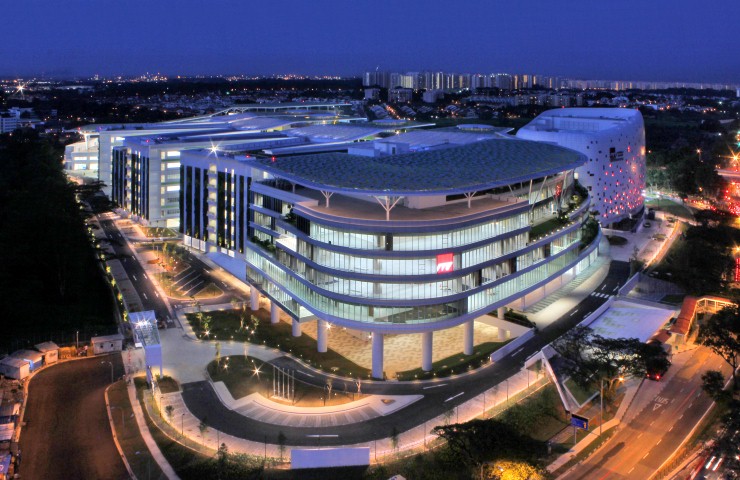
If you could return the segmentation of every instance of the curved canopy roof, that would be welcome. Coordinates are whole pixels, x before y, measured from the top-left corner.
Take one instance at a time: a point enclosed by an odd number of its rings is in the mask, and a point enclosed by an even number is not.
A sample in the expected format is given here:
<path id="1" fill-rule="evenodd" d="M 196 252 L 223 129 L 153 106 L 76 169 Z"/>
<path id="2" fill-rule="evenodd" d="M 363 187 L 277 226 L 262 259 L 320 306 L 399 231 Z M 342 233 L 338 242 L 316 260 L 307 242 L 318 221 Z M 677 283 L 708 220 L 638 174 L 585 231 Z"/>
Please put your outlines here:
<path id="1" fill-rule="evenodd" d="M 546 143 L 502 138 L 446 148 L 387 156 L 373 157 L 335 153 L 276 158 L 254 158 L 246 161 L 278 177 L 283 178 L 305 186 L 326 191 L 374 195 L 391 195 L 418 196 L 460 193 L 483 190 L 553 174 L 577 167 L 585 163 L 587 157 L 575 151 Z"/>

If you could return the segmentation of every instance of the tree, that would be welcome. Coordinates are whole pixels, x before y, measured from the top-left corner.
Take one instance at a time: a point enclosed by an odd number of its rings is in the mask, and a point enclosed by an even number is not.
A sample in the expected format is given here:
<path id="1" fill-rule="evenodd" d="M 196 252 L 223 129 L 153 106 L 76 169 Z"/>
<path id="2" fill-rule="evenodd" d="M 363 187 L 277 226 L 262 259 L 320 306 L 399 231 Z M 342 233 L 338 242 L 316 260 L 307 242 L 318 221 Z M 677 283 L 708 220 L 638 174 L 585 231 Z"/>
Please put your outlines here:
<path id="1" fill-rule="evenodd" d="M 390 437 L 391 446 L 394 451 L 397 451 L 399 447 L 399 434 L 397 429 L 394 425 L 391 432 Z"/>
<path id="2" fill-rule="evenodd" d="M 543 480 L 547 478 L 547 473 L 540 468 L 525 462 L 509 461 L 502 460 L 491 464 L 487 465 L 484 471 L 484 478 L 503 480 Z"/>
<path id="3" fill-rule="evenodd" d="M 204 446 L 205 443 L 204 436 L 206 432 L 207 432 L 209 428 L 206 422 L 206 419 L 203 420 L 202 419 L 198 426 L 202 440 Z"/>
<path id="4" fill-rule="evenodd" d="M 649 369 L 667 369 L 670 364 L 667 354 L 660 345 L 646 344 L 635 338 L 608 338 L 596 334 L 588 327 L 578 326 L 553 342 L 552 346 L 563 359 L 563 369 L 581 388 L 590 388 L 594 382 L 607 381 L 605 396 L 612 396 L 620 378 L 644 376 Z"/>
<path id="5" fill-rule="evenodd" d="M 725 380 L 723 374 L 719 371 L 713 369 L 702 374 L 702 388 L 706 394 L 716 402 L 721 403 L 730 399 L 730 395 L 724 389 Z"/>
<path id="6" fill-rule="evenodd" d="M 224 467 L 228 463 L 229 457 L 229 453 L 227 445 L 225 443 L 221 443 L 219 447 L 217 452 L 218 462 L 220 467 Z"/>
<path id="7" fill-rule="evenodd" d="M 285 435 L 282 431 L 279 431 L 277 438 L 278 448 L 280 456 L 280 461 L 282 464 L 284 454 L 286 449 L 286 441 L 287 439 Z"/>
<path id="8" fill-rule="evenodd" d="M 505 423 L 495 419 L 481 420 L 477 419 L 466 423 L 441 426 L 434 427 L 433 432 L 445 441 L 452 457 L 453 462 L 478 471 L 485 461 L 502 459 L 513 460 L 535 460 L 546 454 L 546 444 L 521 433 Z"/>
<path id="9" fill-rule="evenodd" d="M 172 423 L 173 415 L 174 411 L 174 407 L 171 405 L 167 405 L 165 408 L 165 412 L 168 419 L 169 423 Z"/>
<path id="10" fill-rule="evenodd" d="M 731 306 L 722 309 L 707 320 L 701 325 L 697 341 L 701 344 L 709 348 L 716 354 L 722 358 L 732 369 L 733 388 L 738 390 L 738 381 L 736 372 L 740 359 L 740 310 L 735 306 Z"/>

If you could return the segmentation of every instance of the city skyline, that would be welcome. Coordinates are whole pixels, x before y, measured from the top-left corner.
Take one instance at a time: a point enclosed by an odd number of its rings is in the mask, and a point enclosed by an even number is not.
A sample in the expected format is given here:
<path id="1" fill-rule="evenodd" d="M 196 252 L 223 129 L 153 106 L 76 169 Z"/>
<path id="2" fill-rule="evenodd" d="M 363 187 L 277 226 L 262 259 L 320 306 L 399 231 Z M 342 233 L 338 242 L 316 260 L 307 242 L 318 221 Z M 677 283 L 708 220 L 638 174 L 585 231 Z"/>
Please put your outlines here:
<path id="1" fill-rule="evenodd" d="M 0 75 L 70 77 L 128 75 L 157 71 L 167 75 L 268 74 L 282 73 L 357 76 L 378 66 L 382 70 L 440 70 L 477 73 L 504 72 L 527 72 L 571 77 L 699 82 L 735 82 L 740 75 L 740 62 L 724 53 L 740 48 L 740 41 L 715 12 L 724 12 L 721 18 L 740 13 L 740 7 L 729 0 L 711 11 L 698 9 L 691 1 L 640 3 L 632 0 L 616 6 L 603 5 L 597 10 L 584 0 L 573 1 L 568 8 L 547 4 L 529 6 L 467 2 L 464 8 L 452 8 L 440 2 L 425 2 L 423 10 L 414 4 L 394 5 L 388 2 L 358 2 L 348 5 L 332 0 L 319 5 L 296 2 L 247 6 L 234 2 L 217 2 L 206 14 L 192 1 L 156 3 L 128 2 L 125 9 L 106 1 L 93 8 L 86 2 L 71 2 L 62 9 L 44 0 L 28 5 L 7 5 L 5 14 L 15 20 L 6 26 L 6 40 L 0 48 L 4 60 Z"/>

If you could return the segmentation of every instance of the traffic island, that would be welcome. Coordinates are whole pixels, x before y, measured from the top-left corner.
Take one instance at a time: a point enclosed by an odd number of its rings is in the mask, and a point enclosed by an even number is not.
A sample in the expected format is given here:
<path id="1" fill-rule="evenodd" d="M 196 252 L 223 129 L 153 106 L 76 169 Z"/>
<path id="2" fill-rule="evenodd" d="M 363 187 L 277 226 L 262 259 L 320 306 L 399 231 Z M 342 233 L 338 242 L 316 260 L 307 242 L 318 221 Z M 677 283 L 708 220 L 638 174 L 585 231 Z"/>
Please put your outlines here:
<path id="1" fill-rule="evenodd" d="M 364 398 L 363 394 L 357 393 L 354 383 L 328 381 L 322 386 L 310 385 L 295 379 L 288 370 L 281 369 L 253 357 L 232 355 L 209 363 L 207 367 L 208 374 L 213 382 L 223 382 L 233 399 L 238 400 L 254 393 L 276 402 L 301 407 L 317 407 L 343 405 Z"/>

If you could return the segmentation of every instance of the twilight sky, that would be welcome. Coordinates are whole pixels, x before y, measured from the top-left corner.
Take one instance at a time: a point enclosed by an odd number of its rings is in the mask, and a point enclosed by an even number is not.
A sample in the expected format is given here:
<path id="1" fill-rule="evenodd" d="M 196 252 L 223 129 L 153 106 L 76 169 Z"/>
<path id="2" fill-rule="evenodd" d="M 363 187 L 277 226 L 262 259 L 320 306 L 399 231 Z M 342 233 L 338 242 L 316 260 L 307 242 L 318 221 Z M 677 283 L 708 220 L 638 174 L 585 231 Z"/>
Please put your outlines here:
<path id="1" fill-rule="evenodd" d="M 0 76 L 26 76 L 40 74 L 59 76 L 161 73 L 170 74 L 261 74 L 282 73 L 358 75 L 365 70 L 441 70 L 474 73 L 534 73 L 582 78 L 719 82 L 740 83 L 740 0 L 424 0 L 93 0 L 5 0 L 0 11 L 3 39 L 0 43 Z"/>

